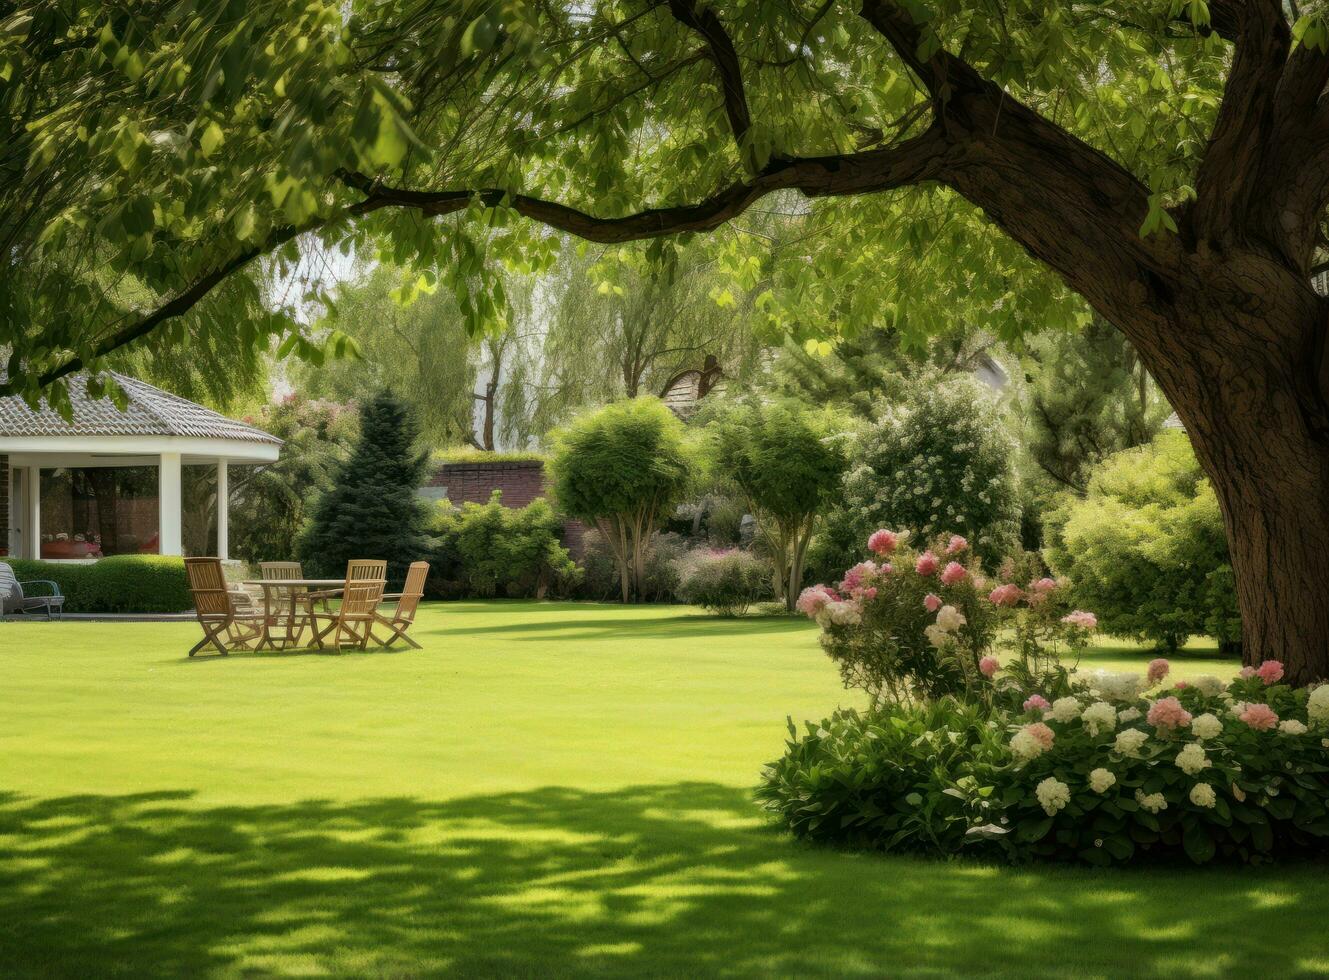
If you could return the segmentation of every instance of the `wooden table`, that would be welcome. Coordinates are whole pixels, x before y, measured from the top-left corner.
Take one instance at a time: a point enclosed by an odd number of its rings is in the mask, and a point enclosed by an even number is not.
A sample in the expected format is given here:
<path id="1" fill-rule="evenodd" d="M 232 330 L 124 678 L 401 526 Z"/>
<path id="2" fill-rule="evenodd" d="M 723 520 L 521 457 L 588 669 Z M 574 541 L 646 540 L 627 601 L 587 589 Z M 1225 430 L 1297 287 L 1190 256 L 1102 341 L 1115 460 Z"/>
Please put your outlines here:
<path id="1" fill-rule="evenodd" d="M 271 579 L 243 580 L 241 584 L 261 586 L 264 591 L 264 638 L 257 647 L 262 650 L 265 644 L 275 651 L 279 640 L 283 648 L 298 641 L 303 631 L 303 622 L 297 623 L 297 608 L 294 594 L 289 595 L 283 604 L 281 590 L 301 588 L 319 591 L 340 591 L 346 582 L 343 578 L 332 579 L 295 578 L 291 579 Z M 284 626 L 284 633 L 278 636 L 274 629 L 278 626 Z M 286 605 L 285 619 L 281 615 L 281 605 Z"/>

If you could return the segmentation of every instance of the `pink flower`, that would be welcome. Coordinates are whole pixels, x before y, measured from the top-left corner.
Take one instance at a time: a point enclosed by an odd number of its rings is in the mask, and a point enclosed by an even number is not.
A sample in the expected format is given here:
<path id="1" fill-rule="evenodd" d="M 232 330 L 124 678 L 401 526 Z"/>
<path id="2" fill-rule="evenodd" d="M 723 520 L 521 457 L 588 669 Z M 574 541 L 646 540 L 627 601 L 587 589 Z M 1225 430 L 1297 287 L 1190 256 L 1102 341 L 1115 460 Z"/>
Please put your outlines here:
<path id="1" fill-rule="evenodd" d="M 1255 730 L 1264 731 L 1274 728 L 1279 722 L 1279 717 L 1268 705 L 1259 703 L 1249 705 L 1239 714 L 1239 719 Z"/>
<path id="2" fill-rule="evenodd" d="M 931 552 L 926 550 L 917 560 L 915 566 L 915 571 L 920 575 L 925 576 L 930 576 L 935 573 L 939 565 L 939 559 Z"/>
<path id="3" fill-rule="evenodd" d="M 944 569 L 941 576 L 941 582 L 945 585 L 951 585 L 964 579 L 968 573 L 966 568 L 958 562 L 952 561 Z"/>
<path id="4" fill-rule="evenodd" d="M 879 529 L 868 538 L 868 549 L 874 553 L 883 556 L 888 556 L 897 548 L 899 541 L 899 535 L 886 529 Z"/>
<path id="5" fill-rule="evenodd" d="M 1011 584 L 1005 584 L 999 586 L 991 591 L 988 597 L 993 604 L 999 606 L 1013 606 L 1022 598 L 1022 593 L 1018 586 Z"/>
<path id="6" fill-rule="evenodd" d="M 957 554 L 967 549 L 969 545 L 966 539 L 959 535 L 952 535 L 944 552 L 948 555 Z"/>
<path id="7" fill-rule="evenodd" d="M 979 661 L 978 668 L 985 677 L 992 678 L 999 668 L 999 663 L 996 657 L 990 656 L 984 656 Z"/>
<path id="8" fill-rule="evenodd" d="M 1192 719 L 1192 715 L 1186 711 L 1177 698 L 1169 696 L 1155 701 L 1150 708 L 1146 718 L 1147 722 L 1161 731 L 1169 731 L 1189 725 Z"/>
<path id="9" fill-rule="evenodd" d="M 818 584 L 804 589 L 796 602 L 795 607 L 797 611 L 811 618 L 815 618 L 828 603 L 840 601 L 839 596 L 832 590 L 823 585 Z"/>
<path id="10" fill-rule="evenodd" d="M 931 593 L 924 597 L 924 605 L 928 612 L 934 613 L 940 608 L 943 603 L 940 597 Z"/>
<path id="11" fill-rule="evenodd" d="M 1053 730 L 1047 725 L 1041 722 L 1035 722 L 1024 726 L 1023 730 L 1032 736 L 1043 746 L 1044 750 L 1048 750 L 1052 748 L 1055 737 Z"/>
<path id="12" fill-rule="evenodd" d="M 1272 685 L 1281 679 L 1284 674 L 1284 666 L 1280 661 L 1272 660 L 1265 660 L 1259 666 L 1255 672 L 1266 685 Z"/>
<path id="13" fill-rule="evenodd" d="M 1045 577 L 1031 583 L 1031 589 L 1036 592 L 1045 593 L 1053 591 L 1057 586 L 1056 581 L 1049 577 Z"/>
<path id="14" fill-rule="evenodd" d="M 1239 673 L 1239 678 L 1248 679 L 1256 675 L 1256 668 L 1253 666 L 1244 666 Z"/>
<path id="15" fill-rule="evenodd" d="M 1184 681 L 1179 681 L 1174 684 L 1174 690 L 1184 690 L 1190 687 L 1188 683 Z"/>
<path id="16" fill-rule="evenodd" d="M 860 587 L 865 579 L 877 575 L 877 567 L 872 561 L 864 561 L 854 566 L 847 571 L 840 586 L 840 591 L 851 592 Z"/>
<path id="17" fill-rule="evenodd" d="M 1098 624 L 1096 617 L 1093 613 L 1080 610 L 1076 610 L 1071 613 L 1063 617 L 1061 621 L 1067 624 L 1076 626 L 1088 630 L 1096 629 Z"/>
<path id="18" fill-rule="evenodd" d="M 1027 711 L 1036 709 L 1040 710 L 1044 710 L 1051 707 L 1050 703 L 1040 694 L 1032 694 L 1023 704 L 1023 709 Z"/>
<path id="19" fill-rule="evenodd" d="M 1158 658 L 1150 661 L 1147 671 L 1147 678 L 1148 682 L 1151 686 L 1160 682 L 1167 676 L 1170 670 L 1170 665 L 1168 660 L 1164 658 Z"/>
<path id="20" fill-rule="evenodd" d="M 878 593 L 877 587 L 873 586 L 856 590 L 854 597 L 863 600 L 874 600 Z"/>

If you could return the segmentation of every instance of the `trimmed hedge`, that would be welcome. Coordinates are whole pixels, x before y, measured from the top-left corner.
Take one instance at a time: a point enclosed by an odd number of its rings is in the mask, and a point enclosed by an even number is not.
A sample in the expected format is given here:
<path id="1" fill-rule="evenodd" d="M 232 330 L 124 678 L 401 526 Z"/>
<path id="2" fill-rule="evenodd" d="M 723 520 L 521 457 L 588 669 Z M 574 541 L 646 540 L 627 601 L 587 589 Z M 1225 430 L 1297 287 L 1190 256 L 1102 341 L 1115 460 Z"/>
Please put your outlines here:
<path id="1" fill-rule="evenodd" d="M 70 613 L 166 613 L 187 611 L 193 608 L 182 558 L 152 555 L 110 556 L 88 564 L 39 561 L 24 559 L 6 559 L 19 581 L 48 580 L 56 582 L 65 598 L 64 611 Z"/>

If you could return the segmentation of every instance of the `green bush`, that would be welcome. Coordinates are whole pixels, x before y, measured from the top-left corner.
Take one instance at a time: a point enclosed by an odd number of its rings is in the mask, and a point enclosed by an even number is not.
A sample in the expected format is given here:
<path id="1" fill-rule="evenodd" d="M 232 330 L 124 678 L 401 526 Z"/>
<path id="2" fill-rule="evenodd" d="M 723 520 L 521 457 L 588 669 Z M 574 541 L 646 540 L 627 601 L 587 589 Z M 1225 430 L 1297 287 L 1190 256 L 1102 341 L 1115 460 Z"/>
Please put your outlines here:
<path id="1" fill-rule="evenodd" d="M 562 523 L 548 503 L 541 498 L 522 508 L 507 508 L 501 505 L 501 492 L 496 490 L 486 504 L 466 503 L 458 510 L 445 502 L 440 504 L 428 528 L 435 541 L 430 561 L 435 583 L 430 590 L 445 595 L 532 597 L 543 598 L 549 591 L 566 595 L 582 575 L 561 542 Z"/>
<path id="2" fill-rule="evenodd" d="M 1216 497 L 1203 474 L 1184 433 L 1172 431 L 1160 435 L 1152 444 L 1113 455 L 1094 471 L 1086 498 L 1067 498 L 1049 518 L 1049 559 L 1054 568 L 1071 579 L 1077 603 L 1098 613 L 1102 629 L 1116 635 L 1147 639 L 1173 650 L 1191 634 L 1208 634 L 1229 646 L 1240 641 L 1240 621 L 1224 526 Z"/>
<path id="3" fill-rule="evenodd" d="M 769 596 L 772 591 L 773 570 L 771 565 L 749 552 L 738 549 L 720 550 L 698 549 L 673 562 L 678 577 L 677 596 L 685 602 L 701 606 L 711 612 L 725 616 L 743 615 L 752 604 Z"/>
<path id="4" fill-rule="evenodd" d="M 983 560 L 994 564 L 1018 543 L 1020 526 L 1019 491 L 1014 466 L 1016 447 L 1003 421 L 993 392 L 974 377 L 949 377 L 915 385 L 908 399 L 888 407 L 879 421 L 862 435 L 844 483 L 843 503 L 854 515 L 860 538 L 880 527 L 899 528 L 927 538 L 946 530 L 965 535 Z"/>
<path id="5" fill-rule="evenodd" d="M 1225 683 L 1210 677 L 1159 692 L 1151 699 L 1138 695 L 1153 683 L 1128 674 L 1082 678 L 1076 695 L 1014 712 L 951 700 L 885 706 L 871 713 L 840 712 L 799 736 L 793 726 L 785 755 L 766 767 L 758 796 L 799 837 L 892 851 L 919 851 L 949 855 L 965 850 L 1020 860 L 1033 858 L 1078 861 L 1098 865 L 1185 855 L 1198 864 L 1217 858 L 1255 863 L 1275 856 L 1329 851 L 1329 766 L 1323 743 L 1329 731 L 1329 686 L 1297 690 L 1276 682 L 1282 665 L 1267 661 L 1257 674 Z"/>
<path id="6" fill-rule="evenodd" d="M 665 532 L 654 534 L 643 560 L 643 574 L 639 584 L 638 599 L 643 602 L 672 602 L 677 600 L 678 574 L 676 563 L 688 550 L 687 542 L 681 535 Z M 581 564 L 584 575 L 580 593 L 589 599 L 600 601 L 619 599 L 621 586 L 616 555 L 599 531 L 588 529 L 583 538 Z"/>
<path id="7" fill-rule="evenodd" d="M 56 582 L 65 596 L 64 611 L 70 613 L 173 613 L 193 609 L 182 558 L 155 555 L 123 555 L 104 558 L 92 563 L 82 564 L 14 559 L 6 559 L 20 581 L 47 580 Z"/>

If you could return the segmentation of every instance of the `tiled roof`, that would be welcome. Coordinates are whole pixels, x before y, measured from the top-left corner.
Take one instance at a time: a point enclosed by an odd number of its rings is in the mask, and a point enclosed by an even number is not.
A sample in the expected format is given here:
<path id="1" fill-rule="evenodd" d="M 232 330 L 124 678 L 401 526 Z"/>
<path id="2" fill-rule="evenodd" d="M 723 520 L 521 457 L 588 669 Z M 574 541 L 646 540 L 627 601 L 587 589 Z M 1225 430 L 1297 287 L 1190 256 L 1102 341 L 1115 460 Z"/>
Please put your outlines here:
<path id="1" fill-rule="evenodd" d="M 281 439 L 259 429 L 227 418 L 211 410 L 136 379 L 113 372 L 108 372 L 128 396 L 127 409 L 121 413 L 109 398 L 89 399 L 86 389 L 86 375 L 76 375 L 69 380 L 68 390 L 73 409 L 73 422 L 67 422 L 47 406 L 35 412 L 18 396 L 0 398 L 0 436 L 173 436 L 235 440 L 280 445 Z"/>
<path id="2" fill-rule="evenodd" d="M 1184 430 L 1185 426 L 1176 412 L 1174 412 L 1163 422 L 1163 428 L 1168 429 L 1179 429 Z"/>

